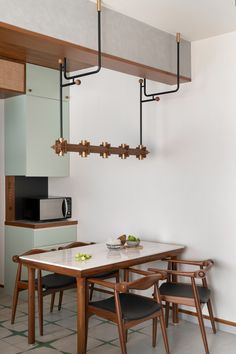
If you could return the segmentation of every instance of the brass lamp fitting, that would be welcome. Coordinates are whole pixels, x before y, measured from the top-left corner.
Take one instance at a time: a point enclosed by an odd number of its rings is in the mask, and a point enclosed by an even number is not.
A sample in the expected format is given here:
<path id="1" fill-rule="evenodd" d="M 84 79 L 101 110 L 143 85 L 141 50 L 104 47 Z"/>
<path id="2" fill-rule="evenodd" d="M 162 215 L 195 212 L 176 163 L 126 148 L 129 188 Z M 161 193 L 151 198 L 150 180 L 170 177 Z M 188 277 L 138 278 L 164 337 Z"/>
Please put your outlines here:
<path id="1" fill-rule="evenodd" d="M 129 157 L 128 148 L 129 150 L 129 145 L 125 144 L 122 144 L 118 147 L 120 148 L 128 150 L 126 152 L 119 155 L 120 158 L 123 159 L 127 159 L 125 158 Z"/>
<path id="2" fill-rule="evenodd" d="M 101 0 L 97 0 L 97 11 L 100 12 L 101 10 Z"/>
<path id="3" fill-rule="evenodd" d="M 176 42 L 179 43 L 180 43 L 181 36 L 180 33 L 176 33 Z"/>
<path id="4" fill-rule="evenodd" d="M 110 156 L 109 147 L 110 149 L 110 144 L 109 144 L 106 142 L 101 142 L 103 143 L 99 146 L 107 148 L 107 151 L 100 153 L 100 156 L 104 158 L 108 158 Z"/>
<path id="5" fill-rule="evenodd" d="M 82 140 L 80 144 L 84 147 L 84 148 L 85 149 L 80 152 L 79 153 L 81 157 L 85 158 L 90 154 L 89 149 L 90 143 L 88 141 L 84 140 Z"/>
<path id="6" fill-rule="evenodd" d="M 59 156 L 64 156 L 65 153 L 67 153 L 67 142 L 64 138 L 60 137 L 60 138 L 57 139 L 59 140 L 56 140 L 54 145 L 52 147 L 55 151 L 55 153 Z"/>
<path id="7" fill-rule="evenodd" d="M 140 144 L 137 148 L 138 149 L 144 153 L 140 154 L 142 153 L 136 155 L 136 156 L 139 160 L 143 160 L 146 156 L 147 152 L 146 151 L 146 147 Z"/>

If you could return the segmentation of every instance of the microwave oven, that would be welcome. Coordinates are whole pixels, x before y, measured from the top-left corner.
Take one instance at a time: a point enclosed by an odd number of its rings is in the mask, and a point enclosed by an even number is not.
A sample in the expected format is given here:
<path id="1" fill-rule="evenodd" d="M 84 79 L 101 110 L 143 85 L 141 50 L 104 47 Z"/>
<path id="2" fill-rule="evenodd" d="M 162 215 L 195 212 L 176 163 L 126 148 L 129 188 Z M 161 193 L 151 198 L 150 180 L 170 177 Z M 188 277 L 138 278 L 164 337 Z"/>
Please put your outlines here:
<path id="1" fill-rule="evenodd" d="M 31 198 L 25 198 L 24 203 L 24 207 L 23 213 L 24 219 L 35 221 L 48 221 L 64 219 L 71 218 L 72 214 L 72 202 L 71 197 L 44 197 L 46 198 L 39 197 L 37 198 L 33 197 Z"/>

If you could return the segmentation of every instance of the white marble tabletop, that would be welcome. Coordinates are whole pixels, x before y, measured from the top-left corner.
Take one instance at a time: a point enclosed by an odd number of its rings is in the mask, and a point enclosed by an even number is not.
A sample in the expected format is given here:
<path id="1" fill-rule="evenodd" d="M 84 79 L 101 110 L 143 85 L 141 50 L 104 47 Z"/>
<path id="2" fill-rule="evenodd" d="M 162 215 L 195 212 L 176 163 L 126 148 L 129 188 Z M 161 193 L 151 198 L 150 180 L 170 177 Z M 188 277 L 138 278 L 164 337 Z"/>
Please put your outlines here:
<path id="1" fill-rule="evenodd" d="M 24 261 L 32 261 L 35 263 L 49 265 L 82 271 L 114 264 L 120 263 L 131 260 L 137 260 L 141 258 L 160 254 L 167 252 L 184 249 L 184 246 L 181 245 L 152 242 L 142 241 L 141 244 L 142 248 L 125 248 L 118 250 L 108 250 L 105 243 L 100 243 L 92 245 L 69 249 L 49 252 L 32 255 L 19 257 Z M 85 253 L 92 256 L 89 260 L 83 261 L 79 261 L 75 259 L 75 255 L 79 253 Z"/>

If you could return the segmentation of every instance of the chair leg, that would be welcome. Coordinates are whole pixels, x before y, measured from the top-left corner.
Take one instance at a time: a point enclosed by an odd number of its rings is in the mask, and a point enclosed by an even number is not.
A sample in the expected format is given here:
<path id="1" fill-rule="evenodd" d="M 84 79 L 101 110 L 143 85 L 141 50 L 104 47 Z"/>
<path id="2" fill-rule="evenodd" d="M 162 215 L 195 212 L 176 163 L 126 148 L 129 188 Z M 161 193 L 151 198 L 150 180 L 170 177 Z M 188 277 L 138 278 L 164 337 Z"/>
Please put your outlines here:
<path id="1" fill-rule="evenodd" d="M 16 310 L 18 301 L 19 293 L 19 289 L 17 285 L 17 283 L 16 283 L 13 296 L 12 307 L 11 323 L 12 324 L 14 324 L 15 320 Z"/>
<path id="2" fill-rule="evenodd" d="M 126 334 L 121 323 L 118 323 L 119 339 L 120 340 L 121 352 L 123 354 L 127 354 L 126 341 Z"/>
<path id="3" fill-rule="evenodd" d="M 152 323 L 153 321 L 152 330 L 152 346 L 155 347 L 156 347 L 157 330 L 157 317 L 155 317 L 154 319 L 153 317 Z"/>
<path id="4" fill-rule="evenodd" d="M 50 312 L 53 312 L 55 297 L 55 292 L 51 294 L 50 310 Z"/>
<path id="5" fill-rule="evenodd" d="M 125 332 L 125 341 L 127 344 L 128 340 L 128 329 L 126 329 Z"/>
<path id="6" fill-rule="evenodd" d="M 63 291 L 60 291 L 59 294 L 58 311 L 60 311 L 61 310 L 63 297 Z"/>
<path id="7" fill-rule="evenodd" d="M 118 327 L 120 344 L 121 348 L 121 353 L 123 354 L 127 354 L 126 341 L 125 342 L 126 337 L 125 332 L 126 332 L 126 328 L 124 328 L 124 324 L 122 319 L 120 302 L 118 293 L 115 290 L 115 299 L 117 318 L 117 323 Z"/>
<path id="8" fill-rule="evenodd" d="M 199 324 L 201 333 L 204 346 L 206 354 L 209 354 L 209 350 L 208 345 L 206 334 L 204 323 L 202 312 L 201 306 L 199 302 L 197 300 L 196 302 L 196 307 L 198 319 Z"/>
<path id="9" fill-rule="evenodd" d="M 162 308 L 160 311 L 161 311 L 160 316 L 160 321 L 162 333 L 164 343 L 166 352 L 166 354 L 170 354 L 170 352 L 168 340 L 166 328 L 165 323 L 163 312 Z"/>
<path id="10" fill-rule="evenodd" d="M 212 327 L 213 332 L 214 334 L 216 333 L 216 329 L 214 317 L 213 312 L 211 301 L 210 298 L 207 303 L 208 310 L 209 314 Z"/>
<path id="11" fill-rule="evenodd" d="M 116 283 L 119 283 L 120 280 L 119 271 L 117 272 L 115 278 L 116 276 Z"/>
<path id="12" fill-rule="evenodd" d="M 170 303 L 166 301 L 165 314 L 165 318 L 166 328 L 168 328 L 169 320 L 169 315 Z"/>
<path id="13" fill-rule="evenodd" d="M 43 336 L 43 297 L 42 293 L 38 288 L 38 308 L 39 322 L 39 326 L 40 336 Z"/>
<path id="14" fill-rule="evenodd" d="M 91 302 L 93 295 L 94 287 L 94 283 L 91 283 L 90 286 L 90 292 L 89 299 Z"/>

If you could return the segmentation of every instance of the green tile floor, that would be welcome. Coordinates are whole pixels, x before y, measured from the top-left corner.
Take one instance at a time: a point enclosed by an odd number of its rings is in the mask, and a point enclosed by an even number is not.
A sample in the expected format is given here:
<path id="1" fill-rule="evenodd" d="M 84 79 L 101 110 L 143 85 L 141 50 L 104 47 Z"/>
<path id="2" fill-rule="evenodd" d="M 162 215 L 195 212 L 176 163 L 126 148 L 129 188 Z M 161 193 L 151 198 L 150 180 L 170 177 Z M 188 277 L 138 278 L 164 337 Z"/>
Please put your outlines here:
<path id="1" fill-rule="evenodd" d="M 38 327 L 38 319 L 36 313 L 36 341 L 35 345 L 28 345 L 27 340 L 27 302 L 23 300 L 19 300 L 16 320 L 14 325 L 10 324 L 11 308 L 11 298 L 4 294 L 3 289 L 0 289 L 0 354 L 7 354 L 27 353 L 38 354 L 54 354 L 58 353 L 71 354 L 76 353 L 76 294 L 74 290 L 65 292 L 62 310 L 58 312 L 56 306 L 53 313 L 49 312 L 50 295 L 44 298 L 44 336 L 39 336 Z M 94 316 L 89 321 L 88 346 L 88 352 L 91 354 L 120 354 L 117 326 Z M 181 320 L 181 323 L 177 326 L 170 325 L 168 331 L 170 346 L 172 354 L 204 354 L 198 326 Z M 160 330 L 158 330 L 158 343 L 156 348 L 152 348 L 151 343 L 151 323 L 147 322 L 134 328 L 129 333 L 127 348 L 128 348 L 128 354 L 160 354 L 165 353 L 163 346 Z M 211 354 L 235 354 L 236 342 L 236 336 L 228 333 L 219 332 L 215 335 L 212 334 L 210 329 L 207 329 L 208 340 Z"/>

